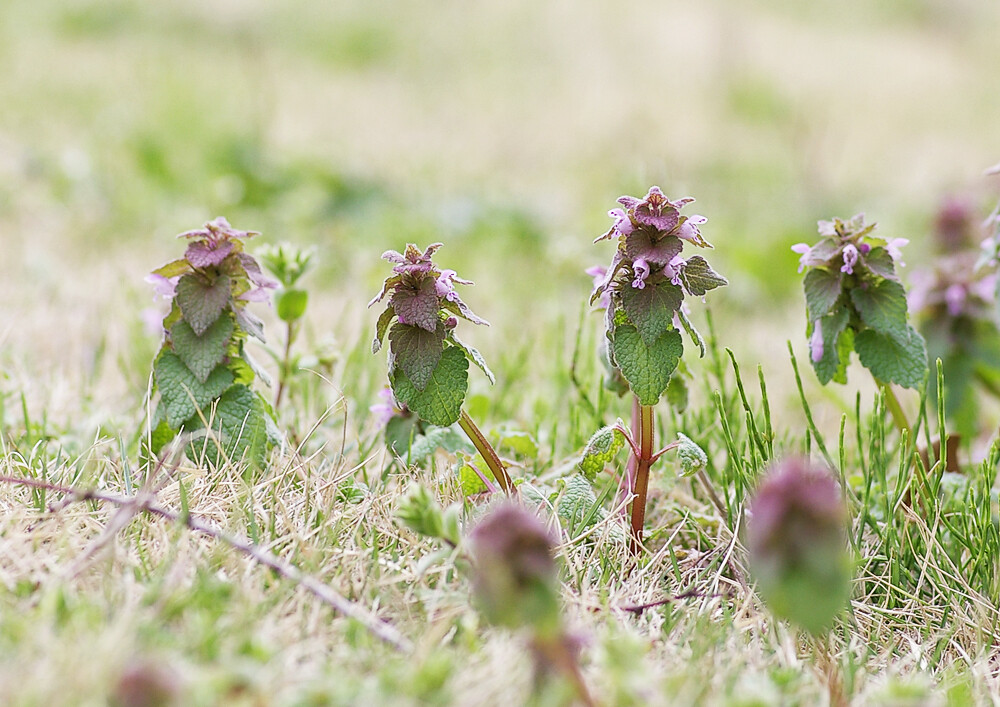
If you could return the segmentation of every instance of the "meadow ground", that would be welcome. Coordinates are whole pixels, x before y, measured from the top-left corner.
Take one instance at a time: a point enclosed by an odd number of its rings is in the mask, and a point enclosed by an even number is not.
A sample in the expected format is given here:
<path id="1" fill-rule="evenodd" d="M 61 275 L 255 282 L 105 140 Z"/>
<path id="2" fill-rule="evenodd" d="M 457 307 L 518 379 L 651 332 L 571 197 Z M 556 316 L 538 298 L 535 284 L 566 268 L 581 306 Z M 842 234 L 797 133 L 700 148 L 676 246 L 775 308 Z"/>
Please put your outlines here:
<path id="1" fill-rule="evenodd" d="M 259 545 L 338 592 L 362 613 L 352 620 L 228 544 L 158 516 L 123 514 L 106 501 L 64 502 L 65 494 L 0 483 L 0 704 L 101 705 L 130 678 L 169 684 L 177 704 L 522 704 L 532 689 L 523 636 L 487 627 L 472 606 L 463 554 L 406 530 L 393 516 L 406 489 L 420 482 L 471 522 L 491 500 L 464 497 L 446 452 L 408 467 L 388 454 L 370 408 L 385 383 L 385 361 L 368 350 L 377 314 L 365 306 L 386 273 L 382 250 L 442 240 L 439 262 L 476 281 L 464 298 L 493 325 L 466 333 L 498 374 L 495 387 L 474 374 L 469 406 L 522 476 L 557 490 L 592 432 L 629 412 L 628 402 L 599 392 L 601 316 L 587 311 L 588 266 L 610 260 L 611 247 L 590 242 L 611 225 L 605 214 L 619 194 L 643 194 L 651 183 L 673 196 L 695 195 L 716 268 L 731 281 L 692 316 L 714 345 L 704 359 L 687 356 L 692 398 L 684 413 L 660 404 L 661 437 L 683 432 L 704 447 L 721 509 L 665 459 L 656 469 L 647 521 L 649 554 L 632 560 L 606 522 L 586 529 L 564 521 L 559 556 L 568 622 L 584 637 L 584 676 L 604 704 L 820 704 L 841 695 L 858 704 L 986 704 L 1000 700 L 997 540 L 993 466 L 972 467 L 962 479 L 923 469 L 876 410 L 874 388 L 856 363 L 845 386 L 820 387 L 807 363 L 804 311 L 792 243 L 814 239 L 816 220 L 864 211 L 886 237 L 907 236 L 907 271 L 930 262 L 932 217 L 944 194 L 963 194 L 984 217 L 998 200 L 998 180 L 981 174 L 1000 159 L 998 8 L 972 1 L 656 3 L 457 3 L 74 0 L 5 0 L 0 12 L 0 474 L 129 496 L 142 481 L 138 451 L 158 333 L 145 329 L 142 311 L 153 305 L 145 274 L 182 252 L 173 236 L 219 215 L 263 235 L 249 247 L 285 240 L 318 247 L 299 373 L 279 414 L 280 427 L 299 445 L 280 450 L 260 475 L 183 463 L 156 493 L 157 504 Z M 808 450 L 822 460 L 819 443 L 851 488 L 858 560 L 852 608 L 826 640 L 810 640 L 770 618 L 748 584 L 740 533 L 742 500 L 770 458 Z M 405 648 L 381 641 L 366 626 L 375 615 L 395 627 Z M 809 429 L 786 342 L 791 340 L 815 429 Z M 260 306 L 272 348 L 284 335 L 272 311 Z M 687 597 L 639 612 L 626 608 L 681 595 Z M 908 392 L 902 403 L 916 419 L 919 394 Z M 932 408 L 920 444 L 937 431 Z"/>

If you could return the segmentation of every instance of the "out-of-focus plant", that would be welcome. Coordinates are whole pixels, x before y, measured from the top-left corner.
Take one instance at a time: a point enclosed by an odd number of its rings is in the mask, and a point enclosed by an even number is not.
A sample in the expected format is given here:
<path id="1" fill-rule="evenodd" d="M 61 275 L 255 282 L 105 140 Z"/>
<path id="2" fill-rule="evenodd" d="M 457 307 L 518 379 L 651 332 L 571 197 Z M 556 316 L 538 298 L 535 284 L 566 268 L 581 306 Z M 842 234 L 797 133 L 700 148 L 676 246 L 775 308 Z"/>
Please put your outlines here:
<path id="1" fill-rule="evenodd" d="M 979 252 L 975 246 L 972 211 L 964 202 L 949 201 L 938 214 L 935 238 L 938 253 L 931 267 L 914 273 L 909 305 L 926 340 L 930 361 L 941 359 L 946 383 L 943 402 L 947 421 L 960 438 L 971 441 L 980 431 L 980 392 L 985 392 L 1000 397 L 1000 333 L 998 329 L 997 269 L 998 231 L 985 240 Z M 987 224 L 1000 230 L 1000 223 L 992 218 Z M 929 395 L 937 394 L 932 385 Z"/>
<path id="2" fill-rule="evenodd" d="M 262 322 L 246 307 L 250 302 L 266 300 L 276 283 L 263 274 L 256 260 L 244 251 L 243 240 L 260 234 L 235 229 L 221 216 L 199 229 L 179 234 L 189 242 L 183 257 L 154 270 L 150 279 L 162 294 L 171 297 L 171 309 L 162 322 L 164 341 L 153 363 L 153 381 L 159 400 L 151 423 L 150 450 L 155 455 L 181 431 L 191 435 L 186 453 L 196 459 L 203 455 L 213 465 L 245 459 L 260 468 L 268 452 L 280 440 L 270 404 L 253 387 L 257 368 L 244 346 L 249 336 L 264 341 Z"/>
<path id="3" fill-rule="evenodd" d="M 839 485 L 830 473 L 804 459 L 790 458 L 775 464 L 766 474 L 750 503 L 747 524 L 747 541 L 750 569 L 761 597 L 775 616 L 791 622 L 813 634 L 819 634 L 829 629 L 836 616 L 843 610 L 850 596 L 853 570 L 847 535 L 847 514 Z"/>
<path id="4" fill-rule="evenodd" d="M 389 342 L 389 380 L 395 399 L 426 422 L 446 428 L 457 421 L 484 460 L 500 487 L 506 492 L 513 493 L 513 484 L 497 452 L 463 408 L 468 386 L 468 369 L 470 361 L 478 366 L 493 383 L 494 376 L 477 350 L 459 340 L 455 333 L 459 318 L 478 324 L 488 324 L 470 310 L 455 290 L 455 284 L 472 285 L 471 281 L 460 278 L 454 270 L 440 269 L 431 258 L 442 244 L 436 242 L 423 251 L 409 243 L 403 253 L 389 250 L 381 257 L 393 264 L 393 273 L 385 280 L 382 290 L 368 305 L 372 306 L 389 296 L 388 305 L 379 317 L 372 346 L 373 354 L 379 351 L 387 335 Z"/>
<path id="5" fill-rule="evenodd" d="M 812 365 L 821 383 L 847 383 L 846 370 L 852 350 L 856 351 L 863 366 L 869 370 L 885 393 L 889 409 L 899 430 L 910 426 L 889 383 L 915 389 L 923 383 L 928 367 L 925 340 L 908 322 L 906 292 L 896 272 L 896 265 L 902 266 L 900 248 L 909 241 L 899 238 L 888 241 L 873 235 L 875 224 L 865 224 L 863 215 L 859 214 L 848 220 L 819 221 L 820 240 L 812 245 L 801 243 L 791 248 L 800 255 L 800 272 L 805 269 L 804 286 L 808 320 L 807 331 Z"/>
<path id="6" fill-rule="evenodd" d="M 608 212 L 615 224 L 594 242 L 612 238 L 618 244 L 612 261 L 596 282 L 590 301 L 605 308 L 609 388 L 622 392 L 629 389 L 633 395 L 631 433 L 628 437 L 632 451 L 618 502 L 622 506 L 631 498 L 631 528 L 633 550 L 641 546 L 650 466 L 662 452 L 654 452 L 654 407 L 668 387 L 681 359 L 683 346 L 679 329 L 683 328 L 704 356 L 705 343 L 686 315 L 684 296 L 702 297 L 710 290 L 728 284 L 700 254 L 684 259 L 681 253 L 686 242 L 706 249 L 712 247 L 701 235 L 699 227 L 707 221 L 702 215 L 681 215 L 681 209 L 694 199 L 685 198 L 672 202 L 654 185 L 643 199 L 624 195 L 617 200 L 623 207 Z"/>
<path id="7" fill-rule="evenodd" d="M 308 291 L 297 286 L 299 279 L 311 269 L 316 248 L 304 249 L 289 243 L 282 243 L 277 245 L 268 245 L 258 249 L 257 254 L 264 266 L 277 278 L 279 285 L 274 296 L 275 309 L 278 316 L 286 325 L 286 333 L 283 352 L 280 356 L 272 353 L 279 367 L 278 384 L 274 403 L 275 409 L 279 408 L 289 383 L 298 367 L 298 356 L 293 355 L 292 348 L 298 336 L 300 323 L 306 311 L 308 303 Z"/>
<path id="8" fill-rule="evenodd" d="M 474 565 L 473 586 L 474 600 L 481 613 L 490 623 L 510 629 L 527 629 L 531 634 L 531 648 L 536 670 L 536 689 L 541 690 L 549 675 L 562 675 L 573 688 L 578 699 L 587 705 L 596 705 L 584 682 L 578 663 L 579 640 L 565 630 L 554 551 L 555 542 L 547 529 L 535 515 L 516 505 L 506 504 L 492 510 L 471 532 L 470 537 Z"/>

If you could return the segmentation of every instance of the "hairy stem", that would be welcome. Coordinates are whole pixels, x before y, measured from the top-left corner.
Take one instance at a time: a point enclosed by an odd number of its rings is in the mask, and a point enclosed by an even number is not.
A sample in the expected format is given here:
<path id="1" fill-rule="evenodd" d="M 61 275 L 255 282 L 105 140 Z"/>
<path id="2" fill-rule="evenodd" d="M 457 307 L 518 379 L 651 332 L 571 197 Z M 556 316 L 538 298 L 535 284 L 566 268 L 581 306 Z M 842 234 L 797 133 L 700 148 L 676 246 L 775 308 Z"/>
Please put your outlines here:
<path id="1" fill-rule="evenodd" d="M 634 493 L 638 463 L 638 459 L 641 454 L 638 450 L 637 441 L 640 436 L 640 430 L 641 406 L 637 398 L 633 396 L 631 424 L 631 434 L 627 436 L 631 450 L 628 459 L 625 474 L 619 487 L 614 507 L 619 508 L 623 517 L 628 514 L 629 505 Z"/>
<path id="2" fill-rule="evenodd" d="M 640 405 L 636 399 L 633 409 L 633 433 L 636 437 L 639 454 L 635 462 L 634 493 L 631 510 L 631 541 L 630 545 L 633 552 L 637 552 L 641 548 L 649 477 L 649 469 L 653 459 L 654 435 L 654 411 L 652 406 Z"/>
<path id="3" fill-rule="evenodd" d="M 468 414 L 462 409 L 458 423 L 483 458 L 494 477 L 505 493 L 509 494 L 513 493 L 513 484 L 498 454 Z"/>

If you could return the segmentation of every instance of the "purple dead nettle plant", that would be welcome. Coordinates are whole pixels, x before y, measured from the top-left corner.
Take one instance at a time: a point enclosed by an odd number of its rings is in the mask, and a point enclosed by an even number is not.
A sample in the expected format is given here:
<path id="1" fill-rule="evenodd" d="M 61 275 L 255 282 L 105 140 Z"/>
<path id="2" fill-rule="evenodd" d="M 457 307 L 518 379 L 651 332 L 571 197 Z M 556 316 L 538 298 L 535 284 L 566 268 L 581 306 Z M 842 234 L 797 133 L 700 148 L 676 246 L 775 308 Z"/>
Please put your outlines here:
<path id="1" fill-rule="evenodd" d="M 710 290 L 728 284 L 700 254 L 685 258 L 681 255 L 685 244 L 711 249 L 699 229 L 707 220 L 701 215 L 683 215 L 680 210 L 694 199 L 685 198 L 672 202 L 654 185 L 642 199 L 625 195 L 617 200 L 622 207 L 608 212 L 614 222 L 609 231 L 594 241 L 614 240 L 617 246 L 612 261 L 598 280 L 596 268 L 590 272 L 596 277 L 591 302 L 603 305 L 606 315 L 606 349 L 610 388 L 622 392 L 629 389 L 633 395 L 631 430 L 620 424 L 597 432 L 586 450 L 580 467 L 589 477 L 597 472 L 624 441 L 632 450 L 621 487 L 617 507 L 624 509 L 631 498 L 632 548 L 637 549 L 641 544 L 650 466 L 666 451 L 679 446 L 684 469 L 692 473 L 703 465 L 704 453 L 690 440 L 682 435 L 679 440 L 656 452 L 654 444 L 654 407 L 667 388 L 684 352 L 679 329 L 683 328 L 704 356 L 705 343 L 690 321 L 684 307 L 684 296 L 702 297 Z"/>
<path id="2" fill-rule="evenodd" d="M 901 430 L 910 426 L 889 383 L 915 389 L 922 385 L 927 371 L 927 354 L 923 338 L 909 323 L 906 293 L 895 269 L 903 265 L 900 250 L 908 241 L 902 238 L 887 240 L 874 236 L 875 224 L 866 224 L 862 213 L 848 220 L 819 221 L 820 240 L 813 245 L 802 243 L 792 246 L 792 250 L 801 255 L 799 271 L 806 271 L 803 283 L 807 310 L 807 334 L 812 365 L 821 383 L 847 383 L 846 371 L 852 350 L 857 352 L 862 365 L 869 370 L 884 393 L 896 426 Z"/>
<path id="3" fill-rule="evenodd" d="M 256 260 L 244 251 L 243 240 L 260 234 L 235 229 L 221 216 L 199 229 L 179 234 L 188 241 L 184 256 L 153 271 L 149 279 L 160 295 L 171 298 L 170 310 L 162 321 L 163 343 L 153 365 L 154 390 L 160 397 L 150 426 L 149 451 L 155 455 L 183 430 L 188 440 L 187 454 L 194 459 L 203 458 L 216 465 L 245 458 L 260 468 L 269 450 L 280 441 L 271 406 L 252 386 L 256 376 L 268 380 L 244 348 L 249 336 L 264 341 L 262 322 L 246 307 L 252 302 L 267 301 L 276 283 L 263 274 Z"/>
<path id="4" fill-rule="evenodd" d="M 477 350 L 458 339 L 455 332 L 460 318 L 482 326 L 488 323 L 473 313 L 455 290 L 455 284 L 472 285 L 471 281 L 460 278 L 454 270 L 439 268 L 431 258 L 442 245 L 436 242 L 423 251 L 409 243 L 403 253 L 389 250 L 381 257 L 393 264 L 392 274 L 385 280 L 381 292 L 369 303 L 370 307 L 388 297 L 388 304 L 378 320 L 371 351 L 378 352 L 387 333 L 389 342 L 389 380 L 396 401 L 428 423 L 445 428 L 457 422 L 481 455 L 498 484 L 506 492 L 513 493 L 513 484 L 496 451 L 462 407 L 467 393 L 469 361 L 476 364 L 493 383 L 494 376 Z"/>
<path id="5" fill-rule="evenodd" d="M 914 273 L 908 304 L 926 341 L 930 361 L 941 360 L 945 384 L 943 402 L 946 419 L 954 434 L 946 436 L 956 445 L 962 440 L 971 441 L 981 430 L 980 402 L 983 392 L 1000 398 L 1000 334 L 998 330 L 996 236 L 987 237 L 977 249 L 974 211 L 967 202 L 951 199 L 942 206 L 937 217 L 934 242 L 938 253 L 930 266 Z M 927 395 L 933 402 L 938 391 L 931 385 Z M 996 230 L 992 216 L 985 224 L 986 229 Z M 957 459 L 948 454 L 949 465 L 957 465 Z"/>

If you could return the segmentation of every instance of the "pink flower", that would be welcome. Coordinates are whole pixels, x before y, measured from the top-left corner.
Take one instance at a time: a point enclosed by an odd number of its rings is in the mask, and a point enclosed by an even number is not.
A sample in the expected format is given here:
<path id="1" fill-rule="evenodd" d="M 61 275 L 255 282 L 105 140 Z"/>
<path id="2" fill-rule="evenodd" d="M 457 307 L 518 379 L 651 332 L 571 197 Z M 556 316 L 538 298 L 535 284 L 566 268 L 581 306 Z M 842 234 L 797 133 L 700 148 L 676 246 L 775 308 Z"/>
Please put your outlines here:
<path id="1" fill-rule="evenodd" d="M 885 246 L 891 258 L 895 261 L 898 266 L 902 267 L 906 265 L 902 260 L 902 255 L 900 248 L 908 244 L 910 239 L 902 238 L 896 238 L 889 241 Z"/>
<path id="2" fill-rule="evenodd" d="M 841 272 L 848 274 L 853 274 L 853 266 L 857 263 L 859 256 L 859 250 L 854 244 L 849 244 L 844 247 L 842 254 L 844 264 L 841 268 Z"/>
<path id="3" fill-rule="evenodd" d="M 821 361 L 824 355 L 824 344 L 821 320 L 817 320 L 814 325 L 814 330 L 810 340 L 810 344 L 811 360 L 815 363 Z"/>
<path id="4" fill-rule="evenodd" d="M 593 286 L 595 292 L 604 282 L 607 275 L 607 267 L 596 265 L 585 270 L 585 273 L 593 278 Z M 607 309 L 610 305 L 610 294 L 605 287 L 601 292 L 598 302 L 598 306 L 602 309 Z"/>
<path id="5" fill-rule="evenodd" d="M 645 281 L 648 277 L 650 273 L 650 267 L 644 258 L 637 258 L 633 264 L 633 269 L 635 278 L 632 282 L 632 287 L 638 289 L 645 289 Z"/>

